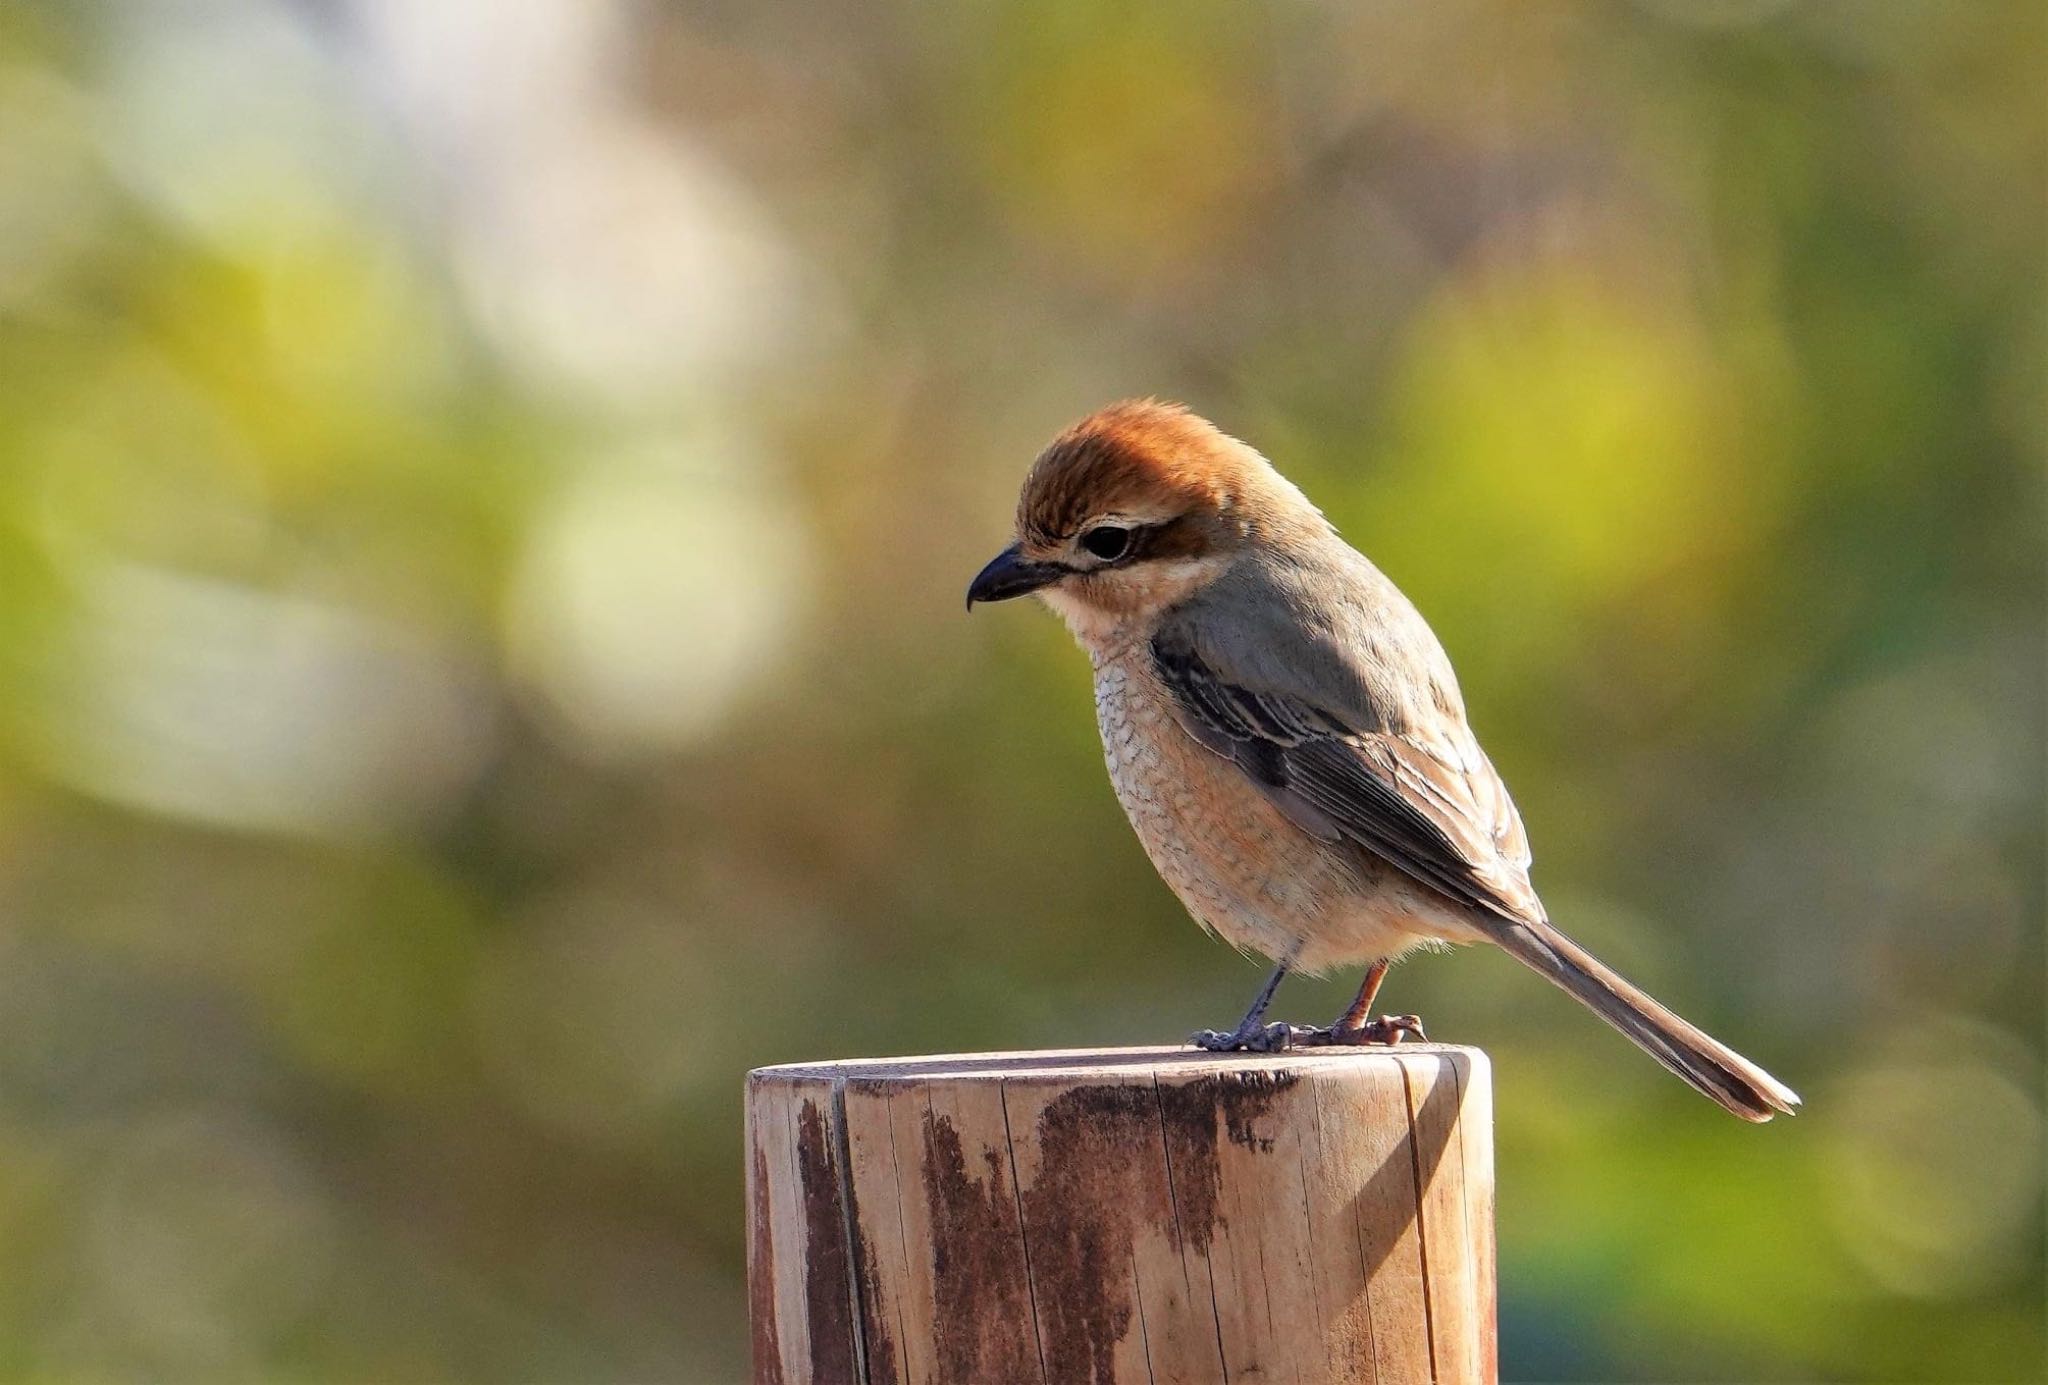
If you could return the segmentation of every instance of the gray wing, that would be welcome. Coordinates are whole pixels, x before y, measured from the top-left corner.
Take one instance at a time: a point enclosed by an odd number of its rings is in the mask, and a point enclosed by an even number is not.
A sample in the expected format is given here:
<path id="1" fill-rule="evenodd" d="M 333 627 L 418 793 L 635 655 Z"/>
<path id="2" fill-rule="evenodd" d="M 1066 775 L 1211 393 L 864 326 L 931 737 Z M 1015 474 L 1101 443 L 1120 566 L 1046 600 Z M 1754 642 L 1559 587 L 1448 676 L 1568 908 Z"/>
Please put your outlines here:
<path id="1" fill-rule="evenodd" d="M 1271 590 L 1219 594 L 1247 618 L 1219 623 L 1238 632 L 1235 644 L 1202 633 L 1219 628 L 1217 608 L 1187 612 L 1163 622 L 1150 647 L 1155 666 L 1185 731 L 1213 752 L 1230 759 L 1300 828 L 1326 841 L 1350 840 L 1453 900 L 1512 918 L 1541 921 L 1545 914 L 1527 875 L 1530 856 L 1523 826 L 1504 785 L 1468 730 L 1446 659 L 1418 615 L 1362 558 L 1342 590 L 1357 600 L 1333 613 L 1327 594 L 1307 609 L 1327 619 L 1303 625 L 1304 603 Z"/>

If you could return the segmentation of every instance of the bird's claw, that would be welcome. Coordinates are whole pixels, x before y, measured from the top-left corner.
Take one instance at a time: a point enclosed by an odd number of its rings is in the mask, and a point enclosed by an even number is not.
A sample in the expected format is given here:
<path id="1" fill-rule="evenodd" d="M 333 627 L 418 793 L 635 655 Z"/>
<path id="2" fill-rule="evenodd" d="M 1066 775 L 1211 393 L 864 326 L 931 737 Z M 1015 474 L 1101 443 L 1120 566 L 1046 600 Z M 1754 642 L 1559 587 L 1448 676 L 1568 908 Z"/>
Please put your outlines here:
<path id="1" fill-rule="evenodd" d="M 1316 1031 L 1315 1037 L 1302 1040 L 1309 1043 L 1336 1046 L 1398 1045 L 1406 1037 L 1411 1036 L 1418 1041 L 1428 1042 L 1419 1016 L 1412 1014 L 1381 1016 L 1354 1028 L 1340 1028 L 1333 1026 Z"/>
<path id="2" fill-rule="evenodd" d="M 1202 1030 L 1191 1036 L 1190 1041 L 1195 1047 L 1214 1053 L 1237 1052 L 1278 1053 L 1292 1047 L 1302 1032 L 1298 1027 L 1282 1023 L 1271 1023 L 1230 1032 Z"/>

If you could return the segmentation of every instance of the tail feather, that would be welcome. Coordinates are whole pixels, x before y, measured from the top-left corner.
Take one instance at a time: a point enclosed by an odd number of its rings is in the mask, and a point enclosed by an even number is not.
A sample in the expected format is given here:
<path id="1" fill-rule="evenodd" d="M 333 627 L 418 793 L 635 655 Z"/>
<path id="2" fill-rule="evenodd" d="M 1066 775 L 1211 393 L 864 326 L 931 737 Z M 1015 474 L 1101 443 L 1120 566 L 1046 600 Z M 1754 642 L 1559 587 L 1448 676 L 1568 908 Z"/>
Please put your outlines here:
<path id="1" fill-rule="evenodd" d="M 1595 1012 L 1696 1090 L 1746 1121 L 1764 1122 L 1781 1113 L 1790 1114 L 1800 1103 L 1799 1095 L 1754 1064 L 1660 1004 L 1606 966 L 1550 923 L 1489 916 L 1483 924 L 1492 940 Z"/>

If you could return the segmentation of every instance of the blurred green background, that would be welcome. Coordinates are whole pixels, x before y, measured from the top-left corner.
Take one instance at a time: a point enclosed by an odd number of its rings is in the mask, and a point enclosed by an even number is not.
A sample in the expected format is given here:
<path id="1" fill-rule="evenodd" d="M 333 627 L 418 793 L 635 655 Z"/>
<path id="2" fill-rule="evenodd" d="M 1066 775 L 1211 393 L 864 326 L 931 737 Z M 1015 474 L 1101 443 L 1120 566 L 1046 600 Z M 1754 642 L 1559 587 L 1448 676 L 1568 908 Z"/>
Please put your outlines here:
<path id="1" fill-rule="evenodd" d="M 606 3 L 602 0 L 0 0 L 0 1377 L 19 1380 L 734 1381 L 744 1370 L 738 1091 L 746 1067 L 806 1057 L 1165 1040 L 1235 1018 L 1261 973 L 1190 925 L 1139 854 L 1101 773 L 1084 662 L 1043 611 L 960 612 L 965 581 L 1005 540 L 1017 481 L 1056 427 L 1121 394 L 1179 396 L 1272 455 L 1420 604 L 1457 660 L 1479 730 L 1520 799 L 1553 915 L 1606 957 L 1802 1090 L 1808 1113 L 1758 1130 L 1730 1120 L 1503 956 L 1420 957 L 1386 996 L 1497 1060 L 1504 1370 L 1509 1380 L 2025 1381 L 2043 1377 L 2044 342 L 2048 342 L 2048 37 L 2040 4 L 1657 0 L 1628 3 Z M 1327 1018 L 1348 978 L 1283 991 L 1288 1016 Z"/>

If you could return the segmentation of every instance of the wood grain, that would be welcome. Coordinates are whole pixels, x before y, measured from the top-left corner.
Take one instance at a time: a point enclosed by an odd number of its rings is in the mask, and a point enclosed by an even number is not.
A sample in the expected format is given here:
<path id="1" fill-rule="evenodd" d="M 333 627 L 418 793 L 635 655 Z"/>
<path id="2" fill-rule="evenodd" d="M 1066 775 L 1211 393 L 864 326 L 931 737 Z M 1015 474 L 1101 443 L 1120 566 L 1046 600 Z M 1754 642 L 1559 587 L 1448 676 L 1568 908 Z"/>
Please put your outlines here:
<path id="1" fill-rule="evenodd" d="M 1259 1056 L 1153 1049 L 964 1055 L 764 1068 L 748 1076 L 747 1113 L 750 1300 L 756 1385 L 1203 1385 L 1270 1380 L 1312 1385 L 1454 1385 L 1495 1381 L 1492 1145 L 1489 1064 L 1475 1049 L 1428 1045 Z"/>

